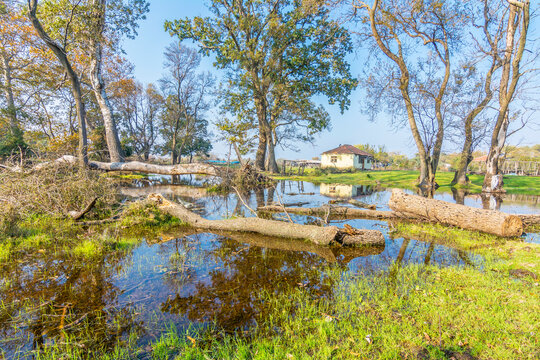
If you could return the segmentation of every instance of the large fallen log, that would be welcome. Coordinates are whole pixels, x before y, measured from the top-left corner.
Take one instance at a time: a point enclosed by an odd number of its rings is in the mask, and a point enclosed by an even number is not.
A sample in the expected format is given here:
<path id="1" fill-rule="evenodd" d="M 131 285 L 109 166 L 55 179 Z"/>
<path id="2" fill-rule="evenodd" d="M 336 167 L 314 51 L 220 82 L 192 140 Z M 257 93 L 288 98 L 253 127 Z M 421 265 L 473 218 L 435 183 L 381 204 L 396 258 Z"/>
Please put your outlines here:
<path id="1" fill-rule="evenodd" d="M 378 220 L 387 220 L 402 219 L 403 217 L 396 213 L 388 211 L 367 210 L 340 206 L 334 206 L 326 205 L 316 208 L 288 207 L 284 208 L 276 205 L 261 206 L 256 210 L 263 212 L 280 213 L 285 211 L 290 214 L 294 214 L 312 216 L 335 218 L 354 218 Z M 414 215 L 407 218 L 416 218 Z"/>
<path id="2" fill-rule="evenodd" d="M 214 166 L 208 164 L 200 163 L 169 165 L 162 165 L 152 164 L 135 161 L 120 163 L 108 163 L 96 161 L 89 161 L 89 168 L 104 171 L 126 171 L 152 174 L 167 175 L 175 175 L 198 174 L 204 175 L 219 176 L 219 170 Z M 65 155 L 60 158 L 55 160 L 53 163 L 64 163 L 77 164 L 77 158 L 70 155 Z M 47 166 L 52 162 L 47 162 L 45 163 L 39 164 L 33 169 L 38 170 Z"/>
<path id="3" fill-rule="evenodd" d="M 238 242 L 261 248 L 292 252 L 306 252 L 314 254 L 322 258 L 331 263 L 337 262 L 342 265 L 346 265 L 352 260 L 356 258 L 381 254 L 384 250 L 386 246 L 362 246 L 358 247 L 336 246 L 322 246 L 312 243 L 304 241 L 292 239 L 285 240 L 281 238 L 238 232 L 225 232 L 213 231 L 213 233 Z M 181 229 L 176 229 L 172 232 L 162 234 L 159 240 L 151 243 L 165 243 L 182 237 L 199 234 L 202 231 L 192 228 L 183 228 Z"/>
<path id="4" fill-rule="evenodd" d="M 170 165 L 164 165 L 152 164 L 135 161 L 119 163 L 110 163 L 95 161 L 89 161 L 88 166 L 92 169 L 106 171 L 120 171 L 137 172 L 150 174 L 167 175 L 179 175 L 196 174 L 214 176 L 223 176 L 219 168 L 206 163 L 197 163 Z M 30 171 L 38 171 L 57 164 L 68 164 L 77 165 L 78 161 L 75 156 L 65 155 L 55 160 L 40 163 L 30 169 Z M 23 172 L 26 170 L 18 166 L 14 167 L 10 167 L 2 165 L 1 168 L 14 172 Z"/>
<path id="5" fill-rule="evenodd" d="M 497 235 L 503 237 L 512 237 L 521 236 L 523 232 L 523 224 L 520 217 L 496 211 L 473 208 L 468 206 L 450 203 L 444 201 L 426 198 L 414 195 L 410 195 L 399 189 L 393 189 L 389 204 L 390 208 L 397 213 L 406 218 L 411 216 L 419 218 L 425 221 L 430 221 L 458 227 L 469 230 L 474 230 Z"/>
<path id="6" fill-rule="evenodd" d="M 384 245 L 384 236 L 380 231 L 374 230 L 359 230 L 353 231 L 340 229 L 336 226 L 320 227 L 312 225 L 304 225 L 257 218 L 242 218 L 218 220 L 208 220 L 188 210 L 182 205 L 166 200 L 163 196 L 156 194 L 150 194 L 147 199 L 149 202 L 154 204 L 162 211 L 185 222 L 194 228 L 215 231 L 248 232 L 283 238 L 307 240 L 319 245 L 327 245 L 334 242 L 350 245 L 351 244 Z"/>

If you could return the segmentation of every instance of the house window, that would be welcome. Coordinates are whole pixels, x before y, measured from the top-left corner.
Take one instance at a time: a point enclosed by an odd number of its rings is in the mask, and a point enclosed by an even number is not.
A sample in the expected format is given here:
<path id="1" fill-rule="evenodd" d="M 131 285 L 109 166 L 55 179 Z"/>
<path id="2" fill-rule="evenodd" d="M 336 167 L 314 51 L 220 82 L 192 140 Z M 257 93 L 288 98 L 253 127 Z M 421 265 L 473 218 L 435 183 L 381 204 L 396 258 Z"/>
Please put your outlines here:
<path id="1" fill-rule="evenodd" d="M 331 156 L 331 160 L 330 158 L 331 163 L 337 163 L 337 156 Z"/>
<path id="2" fill-rule="evenodd" d="M 336 187 L 334 186 L 330 186 L 329 189 L 329 193 L 336 193 Z"/>

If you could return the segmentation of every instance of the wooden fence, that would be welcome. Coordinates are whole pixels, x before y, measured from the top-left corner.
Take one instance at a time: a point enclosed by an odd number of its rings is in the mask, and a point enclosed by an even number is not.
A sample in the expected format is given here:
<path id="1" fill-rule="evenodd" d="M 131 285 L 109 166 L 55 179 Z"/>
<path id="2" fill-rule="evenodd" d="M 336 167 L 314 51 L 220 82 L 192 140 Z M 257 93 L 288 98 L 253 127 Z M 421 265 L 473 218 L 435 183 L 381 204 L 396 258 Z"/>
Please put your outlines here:
<path id="1" fill-rule="evenodd" d="M 506 174 L 510 174 L 530 176 L 540 176 L 540 161 L 527 161 L 507 160 L 503 160 L 500 165 L 500 169 L 501 173 Z M 479 167 L 479 173 L 485 173 L 486 167 L 485 162 L 476 162 Z"/>

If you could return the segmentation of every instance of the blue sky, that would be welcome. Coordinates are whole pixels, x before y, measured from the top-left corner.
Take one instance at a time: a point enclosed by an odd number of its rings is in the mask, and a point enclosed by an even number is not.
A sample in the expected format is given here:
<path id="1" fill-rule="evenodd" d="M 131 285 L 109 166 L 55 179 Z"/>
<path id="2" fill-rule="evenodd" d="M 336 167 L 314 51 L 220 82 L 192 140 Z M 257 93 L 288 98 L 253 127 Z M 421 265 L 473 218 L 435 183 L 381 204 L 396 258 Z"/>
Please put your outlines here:
<path id="1" fill-rule="evenodd" d="M 411 157 L 417 152 L 408 128 L 394 129 L 389 125 L 388 121 L 381 117 L 375 122 L 370 122 L 366 116 L 361 113 L 362 90 L 357 90 L 351 94 L 351 108 L 342 115 L 337 107 L 322 103 L 328 110 L 332 118 L 332 127 L 330 131 L 323 132 L 313 144 L 300 144 L 301 152 L 295 152 L 285 149 L 277 149 L 277 157 L 291 159 L 307 159 L 317 156 L 322 152 L 342 144 L 351 144 L 368 143 L 374 145 L 385 145 L 388 151 L 399 151 Z M 207 14 L 204 0 L 153 0 L 150 5 L 150 11 L 145 21 L 141 22 L 138 37 L 133 40 L 128 40 L 123 44 L 128 58 L 135 66 L 134 76 L 140 81 L 144 83 L 156 82 L 162 76 L 163 52 L 166 46 L 175 40 L 164 29 L 163 25 L 164 21 L 187 17 L 200 16 Z M 540 143 L 540 126 L 532 126 L 510 138 L 510 143 L 525 145 Z M 359 55 L 352 55 L 349 60 L 351 64 L 351 69 L 354 76 L 360 75 L 364 61 Z M 210 71 L 219 77 L 222 71 L 214 69 L 210 58 L 203 58 L 202 70 Z M 229 146 L 215 142 L 213 153 L 225 158 Z M 216 119 L 216 112 L 212 111 L 207 114 L 210 122 Z M 445 150 L 450 151 L 455 150 L 455 146 L 448 144 Z"/>

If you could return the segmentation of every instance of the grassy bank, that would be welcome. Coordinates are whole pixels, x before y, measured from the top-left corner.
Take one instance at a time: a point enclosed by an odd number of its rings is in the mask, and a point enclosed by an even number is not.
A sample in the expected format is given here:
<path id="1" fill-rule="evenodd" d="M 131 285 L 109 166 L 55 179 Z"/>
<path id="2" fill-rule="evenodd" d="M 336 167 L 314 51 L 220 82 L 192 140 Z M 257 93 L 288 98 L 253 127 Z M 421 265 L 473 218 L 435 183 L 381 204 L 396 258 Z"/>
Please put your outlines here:
<path id="1" fill-rule="evenodd" d="M 276 180 L 284 179 L 302 181 L 306 181 L 316 183 L 334 183 L 356 185 L 369 185 L 387 187 L 392 187 L 414 189 L 416 186 L 416 181 L 418 177 L 418 172 L 414 171 L 366 171 L 335 173 L 325 173 L 318 169 L 306 169 L 304 176 L 293 175 L 284 177 L 279 175 L 274 177 Z M 508 193 L 515 194 L 540 195 L 540 177 L 518 176 L 504 176 L 505 189 Z M 450 183 L 453 180 L 454 172 L 438 172 L 436 180 L 440 187 L 439 191 L 451 191 Z M 482 188 L 483 176 L 479 175 L 470 175 L 471 184 L 466 188 L 472 193 L 480 193 Z"/>

